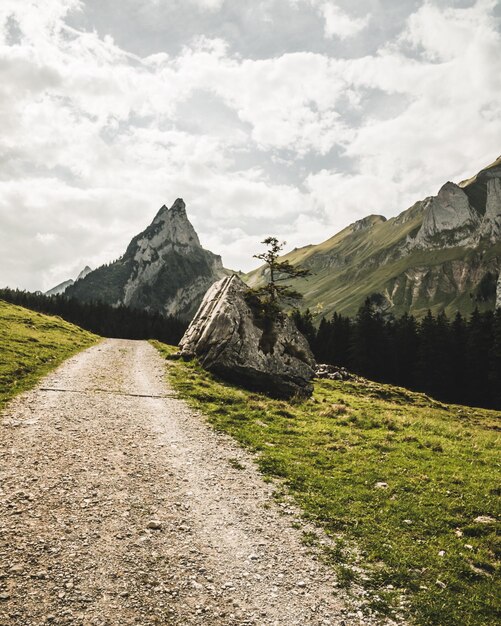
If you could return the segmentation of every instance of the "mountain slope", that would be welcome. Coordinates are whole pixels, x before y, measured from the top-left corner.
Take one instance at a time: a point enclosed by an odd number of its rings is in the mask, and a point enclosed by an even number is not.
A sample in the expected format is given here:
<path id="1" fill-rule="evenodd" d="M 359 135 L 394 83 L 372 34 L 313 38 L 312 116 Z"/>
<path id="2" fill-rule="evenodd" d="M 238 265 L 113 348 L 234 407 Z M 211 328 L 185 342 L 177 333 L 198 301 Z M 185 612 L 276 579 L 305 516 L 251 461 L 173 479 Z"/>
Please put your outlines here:
<path id="1" fill-rule="evenodd" d="M 5 400 L 34 384 L 39 378 L 55 367 L 66 358 L 80 350 L 91 345 L 99 340 L 97 336 L 63 320 L 58 317 L 41 314 L 0 300 L 0 409 Z"/>
<path id="2" fill-rule="evenodd" d="M 429 307 L 436 312 L 443 310 L 450 314 L 460 311 L 468 314 L 475 308 L 494 308 L 496 301 L 496 284 L 501 305 L 501 287 L 498 282 L 501 264 L 501 157 L 470 179 L 459 184 L 447 182 L 435 196 L 419 201 L 398 216 L 387 220 L 383 216 L 371 215 L 351 225 L 325 242 L 295 250 L 283 257 L 293 264 L 302 264 L 314 273 L 309 279 L 293 281 L 294 285 L 304 296 L 303 306 L 312 309 L 317 316 L 330 315 L 335 311 L 352 316 L 367 297 L 372 296 L 379 306 L 396 314 L 407 312 L 422 316 Z M 244 277 L 252 287 L 265 280 L 265 268 L 259 268 Z"/>
<path id="3" fill-rule="evenodd" d="M 72 286 L 77 281 L 84 278 L 88 274 L 92 271 L 89 266 L 85 266 L 85 268 L 80 272 L 75 280 L 71 279 L 66 280 L 45 292 L 45 295 L 51 296 L 54 295 L 59 295 L 64 293 L 68 287 Z"/>
<path id="4" fill-rule="evenodd" d="M 123 304 L 130 307 L 155 311 L 191 320 L 209 286 L 225 274 L 220 257 L 202 248 L 196 232 L 187 217 L 183 199 L 177 199 L 171 208 L 161 207 L 151 224 L 142 232 L 132 239 L 124 255 L 118 260 L 93 271 L 66 290 L 66 295 L 86 301 L 99 300 L 114 305 Z"/>
<path id="5" fill-rule="evenodd" d="M 50 296 L 59 295 L 64 293 L 68 287 L 72 286 L 75 282 L 72 278 L 62 282 L 45 292 L 45 295 Z"/>

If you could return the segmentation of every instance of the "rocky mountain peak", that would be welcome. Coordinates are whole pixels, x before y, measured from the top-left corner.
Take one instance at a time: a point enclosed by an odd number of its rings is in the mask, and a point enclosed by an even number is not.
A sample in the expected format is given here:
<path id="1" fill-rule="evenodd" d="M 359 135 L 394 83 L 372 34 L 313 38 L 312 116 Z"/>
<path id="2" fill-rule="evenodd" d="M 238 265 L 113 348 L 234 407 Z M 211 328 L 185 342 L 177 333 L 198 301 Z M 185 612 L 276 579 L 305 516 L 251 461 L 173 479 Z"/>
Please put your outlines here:
<path id="1" fill-rule="evenodd" d="M 480 215 L 470 204 L 468 196 L 458 185 L 449 181 L 443 185 L 436 196 L 431 198 L 426 206 L 422 225 L 414 241 L 414 245 L 418 247 L 447 247 L 465 244 L 480 224 Z"/>
<path id="2" fill-rule="evenodd" d="M 182 198 L 177 198 L 172 206 L 170 210 L 179 213 L 184 213 L 186 216 L 186 207 L 185 203 Z"/>
<path id="3" fill-rule="evenodd" d="M 86 265 L 83 270 L 79 273 L 76 280 L 79 280 L 84 278 L 93 270 L 87 265 Z"/>
<path id="4" fill-rule="evenodd" d="M 377 224 L 386 222 L 386 218 L 381 215 L 372 214 L 353 223 L 352 228 L 353 232 L 363 231 Z"/>
<path id="5" fill-rule="evenodd" d="M 143 308 L 189 319 L 196 311 L 207 288 L 225 274 L 220 257 L 202 248 L 197 234 L 187 215 L 185 202 L 179 197 L 170 208 L 163 205 L 147 228 L 131 240 L 124 255 L 111 265 L 99 268 L 74 285 L 70 295 L 85 300 L 101 300 L 113 305 L 122 304 L 136 308 Z"/>
<path id="6" fill-rule="evenodd" d="M 145 254 L 149 257 L 152 250 L 159 251 L 166 247 L 182 252 L 189 248 L 202 248 L 197 234 L 187 216 L 185 202 L 179 197 L 170 208 L 163 204 L 150 225 L 145 230 L 132 240 L 127 250 L 126 255 L 134 255 L 136 261 Z"/>
<path id="7" fill-rule="evenodd" d="M 93 271 L 89 266 L 85 266 L 83 270 L 80 272 L 75 280 L 69 279 L 57 285 L 49 290 L 45 292 L 45 295 L 58 295 L 62 294 L 77 281 L 83 278 Z"/>

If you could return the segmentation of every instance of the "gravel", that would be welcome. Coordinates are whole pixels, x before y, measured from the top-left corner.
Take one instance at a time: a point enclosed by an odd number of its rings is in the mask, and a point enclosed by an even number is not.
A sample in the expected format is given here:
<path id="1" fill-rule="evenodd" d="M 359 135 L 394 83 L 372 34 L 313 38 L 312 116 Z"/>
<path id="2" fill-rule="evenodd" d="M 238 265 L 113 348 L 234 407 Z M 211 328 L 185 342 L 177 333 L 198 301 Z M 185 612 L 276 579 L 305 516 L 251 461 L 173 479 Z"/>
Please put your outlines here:
<path id="1" fill-rule="evenodd" d="M 336 587 L 335 575 L 301 543 L 302 530 L 291 526 L 298 514 L 288 507 L 287 514 L 275 504 L 272 484 L 263 481 L 250 456 L 228 437 L 213 430 L 178 398 L 165 380 L 165 362 L 147 341 L 107 340 L 68 360 L 36 388 L 11 402 L 1 416 L 0 463 L 0 625 L 37 626 L 45 624 L 90 626 L 169 625 L 293 626 L 382 624 L 361 615 Z"/>

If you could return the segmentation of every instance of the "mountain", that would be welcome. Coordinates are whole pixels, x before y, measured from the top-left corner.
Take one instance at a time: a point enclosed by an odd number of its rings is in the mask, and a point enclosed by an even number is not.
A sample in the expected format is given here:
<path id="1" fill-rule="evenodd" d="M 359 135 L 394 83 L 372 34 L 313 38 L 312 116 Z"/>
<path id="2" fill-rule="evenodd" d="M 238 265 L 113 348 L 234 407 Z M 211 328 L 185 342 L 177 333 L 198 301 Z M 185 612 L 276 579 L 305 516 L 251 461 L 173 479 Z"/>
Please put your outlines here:
<path id="1" fill-rule="evenodd" d="M 51 296 L 52 295 L 59 295 L 65 292 L 67 288 L 73 285 L 77 281 L 83 278 L 92 271 L 89 266 L 85 266 L 85 268 L 80 272 L 75 280 L 71 279 L 66 280 L 49 290 L 45 292 L 45 295 Z"/>
<path id="2" fill-rule="evenodd" d="M 305 296 L 301 308 L 310 308 L 317 318 L 331 315 L 334 311 L 352 316 L 367 297 L 371 297 L 381 310 L 400 315 L 407 311 L 421 317 L 429 308 L 434 312 L 445 311 L 448 315 L 459 311 L 468 314 L 476 307 L 487 309 L 501 305 L 501 156 L 496 161 L 471 178 L 456 184 L 448 181 L 436 195 L 417 202 L 395 218 L 388 219 L 379 215 L 371 215 L 349 226 L 323 243 L 294 250 L 283 257 L 294 265 L 299 264 L 313 271 L 311 278 L 292 281 L 293 286 Z M 260 284 L 265 280 L 265 269 L 261 267 L 246 275 L 244 279 L 251 287 Z"/>
<path id="3" fill-rule="evenodd" d="M 90 273 L 91 273 L 92 269 L 88 266 L 84 266 L 86 267 L 78 274 L 76 281 L 77 279 L 77 281 L 82 279 Z"/>
<path id="4" fill-rule="evenodd" d="M 142 232 L 132 239 L 123 256 L 115 262 L 95 269 L 65 291 L 68 296 L 87 301 L 99 300 L 112 305 L 121 304 L 135 308 L 156 311 L 188 320 L 192 318 L 208 288 L 217 280 L 226 275 L 220 257 L 202 248 L 198 236 L 188 218 L 184 201 L 178 198 L 170 209 L 163 205 L 150 225 Z"/>
<path id="5" fill-rule="evenodd" d="M 75 282 L 72 278 L 62 282 L 57 285 L 44 293 L 48 296 L 56 295 L 60 295 L 64 293 L 68 287 L 72 286 Z"/>

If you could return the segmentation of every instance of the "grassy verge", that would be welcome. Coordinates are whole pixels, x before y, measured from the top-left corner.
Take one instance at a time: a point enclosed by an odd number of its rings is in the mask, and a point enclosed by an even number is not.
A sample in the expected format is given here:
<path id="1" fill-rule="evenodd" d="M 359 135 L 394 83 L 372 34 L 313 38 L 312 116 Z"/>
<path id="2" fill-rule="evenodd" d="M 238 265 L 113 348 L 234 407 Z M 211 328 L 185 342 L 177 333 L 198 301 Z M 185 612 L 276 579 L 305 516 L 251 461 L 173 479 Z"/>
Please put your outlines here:
<path id="1" fill-rule="evenodd" d="M 33 386 L 38 380 L 72 354 L 97 342 L 100 338 L 57 317 L 44 315 L 0 300 L 0 410 L 6 401 L 15 395 Z"/>
<path id="2" fill-rule="evenodd" d="M 421 394 L 370 382 L 352 383 L 317 380 L 313 399 L 299 404 L 278 401 L 219 382 L 193 362 L 171 361 L 169 373 L 173 385 L 192 406 L 202 410 L 214 427 L 230 434 L 256 454 L 261 471 L 282 481 L 284 492 L 293 496 L 306 515 L 333 538 L 333 547 L 325 548 L 325 556 L 337 570 L 339 583 L 348 587 L 355 581 L 365 587 L 367 610 L 391 615 L 403 603 L 413 623 L 428 626 L 493 626 L 500 618 L 498 569 L 500 548 L 495 518 L 499 518 L 500 473 L 499 436 L 501 413 L 440 404 Z M 167 357 L 174 349 L 154 341 L 159 350 Z M 317 540 L 309 535 L 304 542 L 313 543 Z"/>

